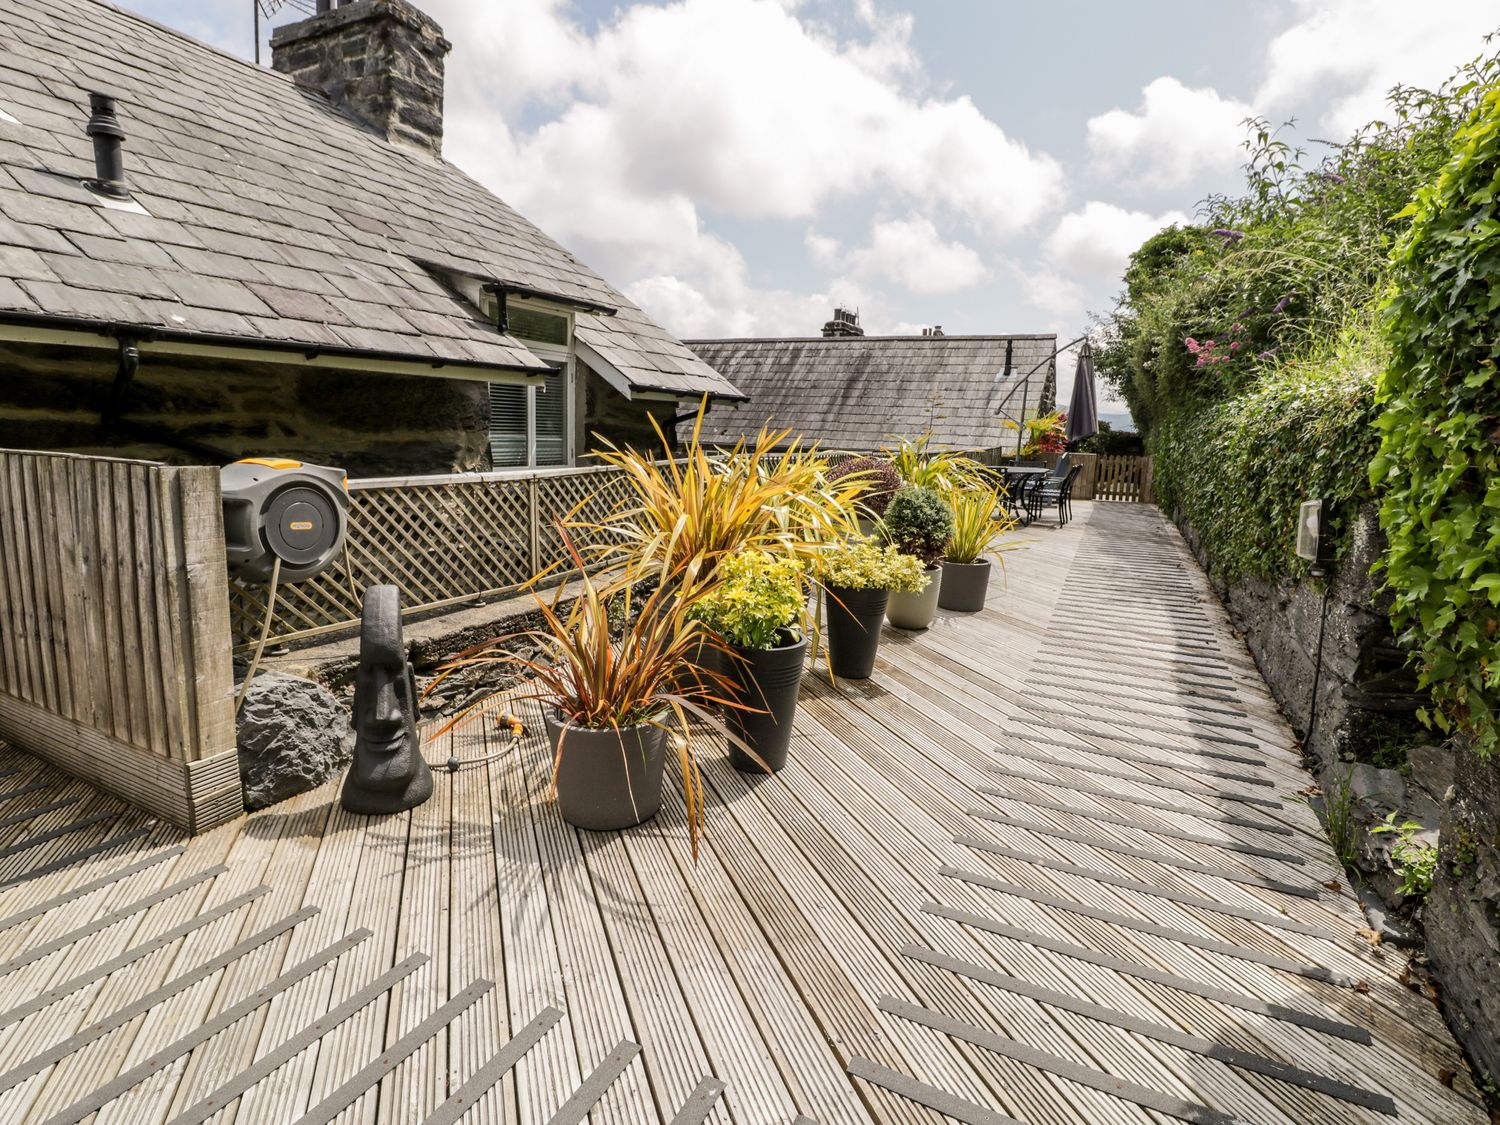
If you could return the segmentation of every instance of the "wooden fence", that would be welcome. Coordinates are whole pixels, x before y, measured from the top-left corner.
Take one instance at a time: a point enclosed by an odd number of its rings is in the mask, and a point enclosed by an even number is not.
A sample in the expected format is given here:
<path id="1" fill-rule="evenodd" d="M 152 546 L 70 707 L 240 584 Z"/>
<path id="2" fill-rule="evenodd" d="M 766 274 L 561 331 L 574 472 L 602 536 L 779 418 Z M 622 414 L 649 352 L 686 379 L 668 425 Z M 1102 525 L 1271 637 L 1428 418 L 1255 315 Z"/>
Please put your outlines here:
<path id="1" fill-rule="evenodd" d="M 601 467 L 351 481 L 347 555 L 312 580 L 279 585 L 270 634 L 271 641 L 298 639 L 353 628 L 359 621 L 361 592 L 369 585 L 394 584 L 402 591 L 404 613 L 415 613 L 512 592 L 565 553 L 554 520 L 587 500 L 578 519 L 601 517 L 624 495 L 624 481 L 616 469 Z M 238 651 L 253 647 L 263 627 L 269 590 L 266 585 L 232 581 L 229 597 L 233 643 Z"/>
<path id="2" fill-rule="evenodd" d="M 237 817 L 243 810 L 235 742 L 224 545 L 218 470 L 69 455 L 0 450 L 0 737 L 193 832 Z"/>

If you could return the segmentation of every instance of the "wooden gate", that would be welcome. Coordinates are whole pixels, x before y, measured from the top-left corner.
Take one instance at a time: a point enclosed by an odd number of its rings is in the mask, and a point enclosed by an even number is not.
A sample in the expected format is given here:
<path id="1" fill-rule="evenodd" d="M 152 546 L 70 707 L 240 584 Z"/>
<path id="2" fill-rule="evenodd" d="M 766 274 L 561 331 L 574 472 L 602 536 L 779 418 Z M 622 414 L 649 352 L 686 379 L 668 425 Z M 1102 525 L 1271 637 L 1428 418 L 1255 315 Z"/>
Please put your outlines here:
<path id="1" fill-rule="evenodd" d="M 1092 500 L 1154 503 L 1152 480 L 1153 464 L 1149 456 L 1100 455 L 1094 458 Z"/>

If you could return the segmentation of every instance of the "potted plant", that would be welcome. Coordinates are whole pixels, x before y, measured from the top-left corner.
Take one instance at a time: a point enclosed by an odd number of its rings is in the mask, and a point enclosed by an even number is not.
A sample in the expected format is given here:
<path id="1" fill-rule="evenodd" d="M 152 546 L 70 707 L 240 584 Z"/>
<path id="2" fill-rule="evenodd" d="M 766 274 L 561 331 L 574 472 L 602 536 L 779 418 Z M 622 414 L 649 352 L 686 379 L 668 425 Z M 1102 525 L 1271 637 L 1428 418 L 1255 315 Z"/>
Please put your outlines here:
<path id="1" fill-rule="evenodd" d="M 795 559 L 754 550 L 723 560 L 717 569 L 718 583 L 697 601 L 690 613 L 724 640 L 730 654 L 725 675 L 731 685 L 729 697 L 740 706 L 728 711 L 724 719 L 729 732 L 739 737 L 728 744 L 731 764 L 742 771 L 779 771 L 787 760 L 802 670 L 809 645 L 801 627 L 806 606 L 802 567 Z"/>
<path id="2" fill-rule="evenodd" d="M 788 441 L 789 431 L 761 430 L 752 442 L 741 442 L 726 452 L 705 447 L 700 438 L 703 415 L 701 407 L 692 434 L 674 458 L 664 460 L 605 441 L 598 460 L 620 470 L 619 483 L 623 496 L 598 519 L 575 519 L 591 502 L 581 501 L 565 524 L 587 536 L 589 561 L 611 575 L 625 570 L 654 575 L 663 587 L 689 598 L 713 585 L 718 563 L 746 551 L 763 550 L 809 562 L 855 529 L 856 502 L 864 486 L 857 480 L 833 481 L 826 456 L 796 440 Z M 687 661 L 689 674 L 700 668 L 709 677 L 727 671 L 711 645 Z M 652 423 L 665 449 L 671 445 L 653 418 Z"/>
<path id="3" fill-rule="evenodd" d="M 889 601 L 887 616 L 893 626 L 915 630 L 928 628 L 935 617 L 939 590 L 940 563 L 953 530 L 953 514 L 949 505 L 935 490 L 927 488 L 908 488 L 899 492 L 892 498 L 881 524 L 882 540 L 900 552 L 919 561 L 928 580 L 919 589 L 894 591 Z"/>
<path id="4" fill-rule="evenodd" d="M 969 490 L 953 494 L 952 503 L 954 525 L 942 569 L 938 605 L 945 609 L 975 613 L 984 608 L 992 566 L 990 559 L 985 556 L 993 551 L 996 558 L 1002 557 L 994 548 L 998 540 L 1015 525 L 1015 520 L 1004 512 L 997 490 Z"/>
<path id="5" fill-rule="evenodd" d="M 931 436 L 930 431 L 915 440 L 902 438 L 897 445 L 884 451 L 885 455 L 903 483 L 914 488 L 931 488 L 946 496 L 953 491 L 983 484 L 985 468 L 972 457 L 962 453 L 930 451 L 929 447 Z"/>
<path id="6" fill-rule="evenodd" d="M 918 560 L 889 546 L 881 547 L 867 541 L 839 544 L 821 559 L 820 581 L 827 598 L 827 636 L 830 670 L 836 676 L 854 679 L 868 678 L 872 673 L 882 623 L 892 591 L 920 591 L 928 581 Z"/>
<path id="7" fill-rule="evenodd" d="M 633 569 L 604 584 L 588 572 L 564 529 L 563 545 L 582 574 L 574 587 L 561 586 L 551 603 L 536 595 L 543 623 L 538 628 L 498 638 L 460 654 L 443 669 L 435 686 L 457 668 L 492 662 L 522 668 L 531 673 L 530 692 L 486 699 L 467 708 L 438 734 L 482 717 L 502 700 L 535 699 L 542 704 L 553 757 L 552 793 L 566 822 L 590 830 L 620 829 L 647 821 L 659 811 L 668 743 L 672 743 L 681 774 L 693 851 L 696 858 L 702 818 L 702 785 L 690 735 L 689 715 L 723 731 L 723 723 L 707 709 L 710 703 L 734 705 L 723 696 L 729 686 L 723 677 L 709 674 L 684 682 L 679 669 L 709 633 L 691 614 L 693 602 L 659 584 L 642 598 L 636 594 L 644 575 Z M 535 655 L 520 655 L 510 650 L 512 642 L 523 640 Z"/>
<path id="8" fill-rule="evenodd" d="M 891 499 L 902 486 L 902 479 L 893 464 L 884 457 L 862 457 L 848 459 L 830 469 L 828 476 L 831 483 L 855 483 L 859 486 L 858 517 L 861 534 L 872 534 L 888 506 Z"/>
<path id="9" fill-rule="evenodd" d="M 761 431 L 752 442 L 742 442 L 726 452 L 711 450 L 700 441 L 702 410 L 687 443 L 672 459 L 662 460 L 630 448 L 618 448 L 605 439 L 597 459 L 618 469 L 622 498 L 597 520 L 567 520 L 567 526 L 586 533 L 590 561 L 613 571 L 628 569 L 655 574 L 664 586 L 698 589 L 708 584 L 719 561 L 744 551 L 763 550 L 807 560 L 855 530 L 856 502 L 864 486 L 860 480 L 833 481 L 826 457 L 794 440 L 787 445 L 788 431 Z M 652 419 L 665 449 L 671 445 Z"/>

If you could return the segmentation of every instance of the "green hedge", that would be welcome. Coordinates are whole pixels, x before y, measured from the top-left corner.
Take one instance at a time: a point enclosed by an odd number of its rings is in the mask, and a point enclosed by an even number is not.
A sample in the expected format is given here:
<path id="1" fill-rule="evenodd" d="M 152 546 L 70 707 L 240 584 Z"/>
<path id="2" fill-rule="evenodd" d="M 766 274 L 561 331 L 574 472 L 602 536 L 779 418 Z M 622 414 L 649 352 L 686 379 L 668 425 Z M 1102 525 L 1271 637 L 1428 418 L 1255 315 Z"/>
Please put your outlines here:
<path id="1" fill-rule="evenodd" d="M 1370 468 L 1370 481 L 1384 494 L 1381 521 L 1390 542 L 1385 564 L 1388 588 L 1395 593 L 1391 619 L 1406 646 L 1413 651 L 1436 708 L 1432 718 L 1443 730 L 1465 730 L 1481 755 L 1500 749 L 1500 450 L 1500 214 L 1500 89 L 1491 88 L 1455 142 L 1453 159 L 1434 184 L 1420 191 L 1409 209 L 1411 228 L 1394 253 L 1395 289 L 1386 306 L 1392 359 L 1379 383 L 1381 447 Z"/>
<path id="2" fill-rule="evenodd" d="M 1249 575 L 1266 579 L 1304 573 L 1308 564 L 1296 558 L 1294 548 L 1298 504 L 1307 499 L 1324 496 L 1334 501 L 1332 529 L 1341 546 L 1354 509 L 1370 495 L 1364 471 L 1378 443 L 1373 427 L 1376 367 L 1340 364 L 1330 357 L 1326 364 L 1290 364 L 1230 401 L 1161 423 L 1153 443 L 1157 500 L 1166 512 L 1180 511 L 1200 537 L 1212 571 L 1230 581 Z"/>

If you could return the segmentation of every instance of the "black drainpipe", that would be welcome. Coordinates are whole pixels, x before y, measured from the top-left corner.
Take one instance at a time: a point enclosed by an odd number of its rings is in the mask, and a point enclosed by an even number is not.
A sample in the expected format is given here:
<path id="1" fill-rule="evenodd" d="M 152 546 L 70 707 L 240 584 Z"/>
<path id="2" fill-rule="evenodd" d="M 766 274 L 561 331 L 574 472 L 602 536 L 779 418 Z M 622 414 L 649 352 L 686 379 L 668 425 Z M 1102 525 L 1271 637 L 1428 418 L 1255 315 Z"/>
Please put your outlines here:
<path id="1" fill-rule="evenodd" d="M 179 450 L 201 459 L 222 465 L 236 460 L 236 456 L 220 448 L 182 436 L 170 427 L 128 420 L 123 417 L 129 389 L 139 371 L 141 360 L 137 337 L 122 332 L 118 337 L 118 361 L 116 373 L 101 414 L 101 427 L 106 438 L 126 437 Z"/>

